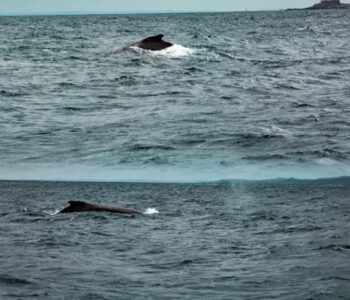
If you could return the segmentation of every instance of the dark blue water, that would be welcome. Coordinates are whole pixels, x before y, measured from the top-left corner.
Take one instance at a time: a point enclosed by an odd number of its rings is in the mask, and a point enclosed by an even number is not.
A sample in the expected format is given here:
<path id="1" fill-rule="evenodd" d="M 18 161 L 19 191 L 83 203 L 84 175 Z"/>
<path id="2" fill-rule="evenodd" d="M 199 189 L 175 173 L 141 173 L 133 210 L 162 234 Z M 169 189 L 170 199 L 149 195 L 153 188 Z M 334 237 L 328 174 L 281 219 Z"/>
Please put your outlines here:
<path id="1" fill-rule="evenodd" d="M 313 178 L 349 175 L 349 119 L 350 40 L 348 11 L 308 12 L 281 12 L 260 13 L 190 14 L 111 16 L 4 17 L 0 18 L 0 92 L 1 128 L 0 151 L 1 179 L 117 180 L 186 181 L 228 179 L 264 179 L 282 177 Z M 119 48 L 148 36 L 163 33 L 166 39 L 178 45 L 174 49 L 159 53 L 150 53 L 131 50 L 118 52 Z"/>
<path id="2" fill-rule="evenodd" d="M 20 17 L 0 17 L 0 180 L 0 228 L 0 299 L 316 299 L 350 299 L 349 195 L 350 153 L 349 131 L 350 127 L 350 54 L 349 11 L 334 11 L 302 11 L 249 13 Z M 90 212 L 66 215 L 55 215 L 70 199 L 130 208 L 142 211 L 152 208 L 160 213 L 132 218 L 105 213 Z M 177 45 L 164 51 L 154 53 L 132 49 L 119 51 L 124 46 L 148 36 L 160 33 Z"/>

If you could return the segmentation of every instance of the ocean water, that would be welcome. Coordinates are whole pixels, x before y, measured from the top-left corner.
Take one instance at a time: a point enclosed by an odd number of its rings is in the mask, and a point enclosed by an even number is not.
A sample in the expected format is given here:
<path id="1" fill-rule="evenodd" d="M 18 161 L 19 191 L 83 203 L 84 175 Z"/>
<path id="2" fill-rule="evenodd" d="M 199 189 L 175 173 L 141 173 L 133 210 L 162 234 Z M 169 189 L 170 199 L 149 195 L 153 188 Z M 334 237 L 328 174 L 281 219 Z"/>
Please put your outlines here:
<path id="1" fill-rule="evenodd" d="M 238 299 L 350 299 L 350 242 L 349 221 L 350 215 L 349 186 L 226 184 L 85 183 L 0 181 L 0 208 L 0 298 L 5 300 L 20 299 Z M 64 208 L 68 199 L 83 199 L 87 201 L 132 208 L 141 211 L 155 207 L 160 214 L 131 218 L 108 213 L 93 212 L 53 215 L 55 211 Z"/>
<path id="2" fill-rule="evenodd" d="M 0 17 L 0 299 L 316 299 L 350 299 L 350 233 L 348 224 L 350 220 L 350 140 L 350 53 L 349 10 L 332 11 L 297 11 L 226 13 L 62 16 Z M 106 213 L 56 214 L 70 199 L 130 208 L 154 213 L 133 218 Z M 152 52 L 135 49 L 121 50 L 124 46 L 149 36 L 162 33 L 175 46 L 163 51 Z"/>
<path id="3" fill-rule="evenodd" d="M 349 131 L 350 127 L 349 85 L 350 73 L 349 11 L 312 12 L 306 11 L 260 13 L 178 14 L 160 15 L 98 16 L 1 17 L 0 22 L 0 94 L 1 125 L 0 155 L 0 179 L 100 180 L 105 181 L 202 181 L 226 179 L 268 179 L 282 177 L 311 178 L 350 175 Z M 122 47 L 145 37 L 160 33 L 165 34 L 165 39 L 176 44 L 175 48 L 155 54 L 143 51 L 117 51 Z"/>

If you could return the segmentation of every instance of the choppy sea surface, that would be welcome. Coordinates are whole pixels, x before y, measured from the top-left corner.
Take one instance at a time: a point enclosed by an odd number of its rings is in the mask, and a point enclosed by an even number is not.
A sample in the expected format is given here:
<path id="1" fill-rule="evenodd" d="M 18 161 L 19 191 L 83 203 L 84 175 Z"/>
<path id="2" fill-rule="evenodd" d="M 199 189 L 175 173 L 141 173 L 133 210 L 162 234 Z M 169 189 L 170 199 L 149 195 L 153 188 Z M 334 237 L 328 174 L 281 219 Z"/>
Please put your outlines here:
<path id="1" fill-rule="evenodd" d="M 66 16 L 0 17 L 0 299 L 337 299 L 350 299 L 350 231 L 348 226 L 350 219 L 350 104 L 350 12 L 345 10 L 331 11 L 297 11 L 226 13 Z M 89 212 L 64 215 L 56 214 L 70 200 L 79 200 L 160 213 L 131 218 L 108 213 Z M 152 52 L 135 49 L 121 50 L 124 46 L 155 34 L 163 34 L 174 46 L 163 51 Z"/>
<path id="2" fill-rule="evenodd" d="M 349 186 L 225 184 L 85 183 L 0 181 L 0 298 L 5 300 L 20 299 L 211 299 L 308 299 L 321 300 L 350 299 L 350 238 L 349 223 L 350 217 Z M 87 201 L 132 208 L 142 211 L 155 207 L 160 213 L 132 218 L 108 213 L 91 212 L 55 215 L 56 210 L 64 208 L 68 199 L 83 199 Z"/>
<path id="3" fill-rule="evenodd" d="M 225 179 L 268 179 L 282 177 L 311 178 L 350 175 L 349 131 L 350 127 L 350 53 L 349 11 L 303 11 L 251 13 L 185 14 L 107 16 L 0 17 L 0 127 L 0 179 L 96 180 L 119 181 L 201 181 Z M 158 33 L 165 34 L 165 39 L 176 44 L 174 48 L 158 53 L 131 50 L 117 51 L 128 44 Z"/>

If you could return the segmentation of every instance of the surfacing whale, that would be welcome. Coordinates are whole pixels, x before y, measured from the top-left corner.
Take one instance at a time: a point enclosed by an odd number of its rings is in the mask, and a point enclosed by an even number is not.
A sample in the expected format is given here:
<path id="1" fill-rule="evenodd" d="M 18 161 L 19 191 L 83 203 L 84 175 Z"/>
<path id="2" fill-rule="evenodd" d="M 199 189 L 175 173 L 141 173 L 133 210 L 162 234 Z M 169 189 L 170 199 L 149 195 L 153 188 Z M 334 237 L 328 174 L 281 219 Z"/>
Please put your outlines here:
<path id="1" fill-rule="evenodd" d="M 69 206 L 60 211 L 59 213 L 70 213 L 77 212 L 96 211 L 100 211 L 116 213 L 122 214 L 133 215 L 141 215 L 142 213 L 131 209 L 115 207 L 113 206 L 107 206 L 95 204 L 93 204 L 81 201 L 69 201 Z"/>
<path id="2" fill-rule="evenodd" d="M 124 49 L 130 48 L 131 47 L 135 47 L 140 48 L 146 50 L 157 51 L 165 49 L 170 47 L 174 45 L 173 44 L 169 42 L 162 40 L 163 36 L 164 35 L 160 34 L 159 35 L 151 36 L 144 39 L 135 43 L 129 45 L 123 48 Z"/>

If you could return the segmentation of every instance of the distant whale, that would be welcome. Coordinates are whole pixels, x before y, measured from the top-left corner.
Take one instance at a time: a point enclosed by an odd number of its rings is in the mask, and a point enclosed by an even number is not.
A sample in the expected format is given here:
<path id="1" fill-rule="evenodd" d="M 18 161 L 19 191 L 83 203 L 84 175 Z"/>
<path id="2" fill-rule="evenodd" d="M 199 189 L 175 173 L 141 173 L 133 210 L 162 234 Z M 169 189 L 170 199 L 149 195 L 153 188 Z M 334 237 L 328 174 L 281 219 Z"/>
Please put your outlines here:
<path id="1" fill-rule="evenodd" d="M 169 42 L 162 40 L 163 36 L 164 35 L 160 34 L 159 35 L 151 36 L 144 39 L 135 43 L 129 45 L 123 48 L 123 49 L 127 49 L 131 47 L 135 47 L 140 48 L 146 50 L 157 51 L 165 49 L 170 47 L 174 45 L 173 44 Z"/>
<path id="2" fill-rule="evenodd" d="M 93 204 L 81 201 L 69 201 L 69 206 L 60 211 L 59 213 L 70 213 L 77 212 L 96 211 L 100 211 L 116 213 L 122 214 L 133 215 L 141 215 L 142 213 L 137 211 L 125 208 L 120 208 L 111 206 L 107 206 L 95 204 Z"/>

